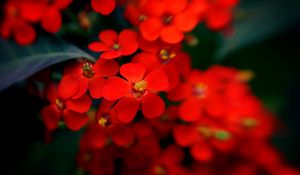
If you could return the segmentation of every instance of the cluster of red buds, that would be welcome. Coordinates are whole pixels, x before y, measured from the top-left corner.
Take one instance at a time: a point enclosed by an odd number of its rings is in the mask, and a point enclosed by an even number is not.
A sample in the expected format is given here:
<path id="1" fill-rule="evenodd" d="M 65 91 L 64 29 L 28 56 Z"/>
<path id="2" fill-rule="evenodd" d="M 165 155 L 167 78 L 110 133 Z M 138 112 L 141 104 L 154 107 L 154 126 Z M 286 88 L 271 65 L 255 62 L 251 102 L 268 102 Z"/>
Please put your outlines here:
<path id="1" fill-rule="evenodd" d="M 206 70 L 192 69 L 190 54 L 182 50 L 182 44 L 186 35 L 202 22 L 211 30 L 221 30 L 232 23 L 233 11 L 239 0 L 123 0 L 119 2 L 112 0 L 91 0 L 91 6 L 94 11 L 107 16 L 119 5 L 124 8 L 124 16 L 134 27 L 118 32 L 112 29 L 100 31 L 97 39 L 88 45 L 89 50 L 101 54 L 95 63 L 81 58 L 66 65 L 60 83 L 48 83 L 45 89 L 45 95 L 50 103 L 42 109 L 41 115 L 47 131 L 51 132 L 57 129 L 62 121 L 69 130 L 83 130 L 77 160 L 79 168 L 95 175 L 123 174 L 128 175 L 190 175 L 194 174 L 213 175 L 256 175 L 262 173 L 273 175 L 299 175 L 299 171 L 284 164 L 280 155 L 269 142 L 276 128 L 275 118 L 252 92 L 247 82 L 254 76 L 252 72 L 216 65 Z M 1 35 L 6 38 L 12 35 L 19 44 L 33 43 L 36 35 L 32 25 L 39 22 L 46 31 L 54 33 L 60 29 L 62 22 L 59 11 L 67 7 L 73 1 L 69 0 L 26 0 L 22 1 L 10 0 L 5 5 L 4 21 L 1 25 Z"/>

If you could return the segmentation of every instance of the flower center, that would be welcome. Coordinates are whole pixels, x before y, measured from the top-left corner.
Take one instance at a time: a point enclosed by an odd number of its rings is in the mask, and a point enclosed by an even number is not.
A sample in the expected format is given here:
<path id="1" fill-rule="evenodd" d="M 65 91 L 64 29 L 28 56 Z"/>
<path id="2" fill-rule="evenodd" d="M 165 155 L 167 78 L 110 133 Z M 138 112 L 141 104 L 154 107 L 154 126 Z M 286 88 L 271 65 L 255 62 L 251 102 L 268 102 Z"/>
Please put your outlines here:
<path id="1" fill-rule="evenodd" d="M 246 118 L 241 121 L 242 126 L 246 127 L 247 128 L 252 128 L 257 126 L 258 124 L 257 120 L 256 120 L 252 118 Z"/>
<path id="2" fill-rule="evenodd" d="M 199 128 L 198 126 L 198 131 L 202 136 L 206 138 L 210 138 L 212 135 L 213 134 L 212 129 L 206 126 L 200 126 Z"/>
<path id="3" fill-rule="evenodd" d="M 82 67 L 82 72 L 84 77 L 85 76 L 87 78 L 92 78 L 93 77 L 95 73 L 93 69 L 93 65 L 91 63 L 85 62 Z"/>
<path id="4" fill-rule="evenodd" d="M 108 114 L 102 114 L 100 118 L 98 119 L 98 123 L 101 127 L 105 127 L 109 125 L 110 124 L 109 117 L 110 119 L 110 115 Z"/>
<path id="5" fill-rule="evenodd" d="M 63 101 L 57 98 L 55 101 L 56 106 L 61 110 L 63 110 L 65 107 L 65 105 Z"/>
<path id="6" fill-rule="evenodd" d="M 227 131 L 223 130 L 218 130 L 220 131 L 216 131 L 215 134 L 215 138 L 219 140 L 223 141 L 227 140 L 231 138 L 231 133 Z"/>
<path id="7" fill-rule="evenodd" d="M 167 14 L 163 16 L 162 19 L 163 23 L 167 25 L 171 24 L 173 20 L 173 16 L 168 14 Z"/>
<path id="8" fill-rule="evenodd" d="M 143 21 L 147 20 L 148 17 L 147 16 L 142 14 L 142 16 L 141 14 L 138 18 L 138 21 L 142 22 Z"/>
<path id="9" fill-rule="evenodd" d="M 157 175 L 166 175 L 167 173 L 165 169 L 166 168 L 161 167 L 163 166 L 158 165 L 154 167 L 154 174 Z"/>
<path id="10" fill-rule="evenodd" d="M 7 14 L 12 17 L 17 17 L 19 12 L 18 13 L 18 8 L 17 10 L 16 6 L 12 5 L 8 5 L 10 6 L 7 6 Z"/>
<path id="11" fill-rule="evenodd" d="M 163 49 L 161 49 L 159 53 L 159 58 L 164 62 L 166 62 L 170 60 L 176 56 L 176 53 L 175 52 L 171 52 L 171 51 L 165 48 Z"/>
<path id="12" fill-rule="evenodd" d="M 113 49 L 115 50 L 119 50 L 120 49 L 120 45 L 116 43 L 113 45 Z"/>
<path id="13" fill-rule="evenodd" d="M 147 82 L 144 80 L 143 80 L 133 83 L 132 88 L 132 94 L 137 98 L 138 98 L 144 95 L 146 91 L 147 86 Z"/>
<path id="14" fill-rule="evenodd" d="M 207 85 L 203 83 L 197 83 L 194 87 L 194 89 L 193 94 L 198 97 L 200 98 L 204 98 L 206 97 L 207 89 Z"/>

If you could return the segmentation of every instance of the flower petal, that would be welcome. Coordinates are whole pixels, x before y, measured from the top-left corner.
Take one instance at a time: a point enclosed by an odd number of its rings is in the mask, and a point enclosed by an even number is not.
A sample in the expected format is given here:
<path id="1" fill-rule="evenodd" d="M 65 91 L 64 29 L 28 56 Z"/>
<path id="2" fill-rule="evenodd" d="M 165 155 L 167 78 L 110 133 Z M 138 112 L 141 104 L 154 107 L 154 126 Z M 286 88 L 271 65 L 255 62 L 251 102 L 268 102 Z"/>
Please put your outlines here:
<path id="1" fill-rule="evenodd" d="M 161 91 L 166 90 L 169 86 L 168 77 L 166 73 L 162 70 L 160 69 L 156 69 L 148 74 L 145 79 L 147 82 L 147 89 L 157 91 Z"/>
<path id="2" fill-rule="evenodd" d="M 119 70 L 119 65 L 117 61 L 113 60 L 108 60 L 98 59 L 94 65 L 94 70 L 97 75 L 103 76 L 107 77 L 112 76 L 117 74 Z"/>
<path id="3" fill-rule="evenodd" d="M 87 95 L 85 95 L 77 99 L 71 99 L 66 101 L 66 104 L 67 108 L 75 112 L 82 113 L 84 113 L 88 111 L 92 103 L 92 102 L 91 98 Z"/>
<path id="4" fill-rule="evenodd" d="M 192 145 L 196 143 L 197 142 L 199 138 L 199 134 L 196 129 L 192 126 L 191 125 L 187 125 L 179 124 L 181 125 L 176 125 L 173 130 L 173 136 L 176 142 L 179 146 L 187 147 Z"/>
<path id="5" fill-rule="evenodd" d="M 149 92 L 148 94 L 143 97 L 141 102 L 142 104 L 142 111 L 145 117 L 147 118 L 151 118 L 158 117 L 162 115 L 165 109 L 165 104 L 163 100 L 157 94 Z"/>
<path id="6" fill-rule="evenodd" d="M 135 31 L 128 29 L 124 29 L 119 35 L 118 39 L 118 43 L 120 46 L 120 50 L 122 53 L 122 55 L 130 55 L 134 53 L 138 48 L 137 33 Z"/>
<path id="7" fill-rule="evenodd" d="M 105 52 L 103 52 L 100 56 L 100 58 L 105 59 L 112 59 L 117 58 L 123 55 L 122 54 L 119 50 L 109 50 Z"/>
<path id="8" fill-rule="evenodd" d="M 106 44 L 111 45 L 112 45 L 117 41 L 117 37 L 118 35 L 116 31 L 109 29 L 105 30 L 104 30 L 100 32 L 98 37 L 99 39 L 100 40 Z"/>
<path id="9" fill-rule="evenodd" d="M 166 9 L 165 10 L 169 13 L 173 14 L 177 14 L 181 12 L 182 10 L 186 8 L 188 1 L 189 0 L 175 0 L 177 1 L 171 0 L 165 0 L 165 3 L 169 5 L 166 5 Z M 188 18 L 187 20 L 189 20 Z"/>
<path id="10" fill-rule="evenodd" d="M 207 146 L 204 142 L 203 144 L 196 144 L 192 147 L 191 148 L 190 150 L 191 154 L 196 160 L 201 161 L 210 161 L 213 157 L 213 152 L 211 148 Z"/>
<path id="11" fill-rule="evenodd" d="M 110 129 L 109 127 L 109 132 L 113 141 L 116 145 L 123 146 L 127 146 L 134 142 L 134 134 L 133 129 L 132 129 L 128 127 L 116 125 L 113 125 Z"/>
<path id="12" fill-rule="evenodd" d="M 194 98 L 190 98 L 186 100 L 180 105 L 179 111 L 179 115 L 181 119 L 187 122 L 193 122 L 198 120 L 202 115 L 202 101 L 200 99 Z"/>
<path id="13" fill-rule="evenodd" d="M 161 33 L 161 38 L 164 42 L 173 44 L 178 43 L 183 40 L 184 36 L 182 31 L 181 31 L 176 27 L 172 25 L 170 26 L 164 27 Z"/>
<path id="14" fill-rule="evenodd" d="M 152 70 L 157 69 L 161 66 L 161 64 L 158 59 L 156 54 L 144 52 L 142 52 L 138 54 L 133 57 L 131 61 L 133 63 L 139 63 L 144 65 L 146 69 L 146 74 L 147 74 L 152 71 Z"/>
<path id="15" fill-rule="evenodd" d="M 131 87 L 129 83 L 125 80 L 121 78 L 117 77 L 110 77 L 106 82 L 106 84 L 103 89 L 103 97 L 108 100 L 116 100 L 128 95 L 130 93 L 130 89 Z"/>
<path id="16" fill-rule="evenodd" d="M 54 3 L 54 5 L 60 9 L 63 9 L 69 6 L 72 2 L 72 0 L 55 0 Z"/>
<path id="17" fill-rule="evenodd" d="M 36 38 L 36 33 L 33 27 L 29 24 L 25 22 L 21 21 L 16 23 L 16 27 L 13 28 L 14 36 L 17 43 L 21 45 L 26 45 L 30 44 L 34 42 Z"/>
<path id="18" fill-rule="evenodd" d="M 141 64 L 137 63 L 128 63 L 121 66 L 120 70 L 120 74 L 130 82 L 136 82 L 142 80 L 144 76 L 145 71 L 145 67 Z"/>
<path id="19" fill-rule="evenodd" d="M 89 129 L 88 137 L 91 143 L 97 148 L 101 148 L 106 145 L 108 137 L 108 132 L 107 134 L 106 129 L 98 127 L 93 127 L 93 129 L 92 127 L 90 131 Z"/>
<path id="20" fill-rule="evenodd" d="M 42 26 L 47 32 L 54 33 L 58 32 L 60 30 L 62 23 L 62 18 L 60 13 L 56 7 L 55 6 L 51 6 L 45 13 L 43 16 L 41 24 L 42 24 Z"/>
<path id="21" fill-rule="evenodd" d="M 103 94 L 103 88 L 105 85 L 106 80 L 100 76 L 94 76 L 91 80 L 90 78 L 89 85 L 89 91 L 92 98 L 97 99 L 102 97 L 103 96 L 102 92 Z"/>
<path id="22" fill-rule="evenodd" d="M 111 13 L 115 8 L 116 4 L 115 0 L 91 0 L 91 5 L 94 11 L 95 11 L 103 15 L 107 15 Z"/>
<path id="23" fill-rule="evenodd" d="M 131 122 L 134 118 L 138 110 L 139 106 L 139 101 L 134 98 L 128 97 L 124 97 L 126 98 L 123 98 L 117 103 L 113 109 L 112 109 L 115 114 L 121 122 L 127 123 Z"/>
<path id="24" fill-rule="evenodd" d="M 89 44 L 88 47 L 89 49 L 95 52 L 101 52 L 109 50 L 110 48 L 109 46 L 101 42 L 93 42 Z"/>
<path id="25" fill-rule="evenodd" d="M 179 85 L 172 90 L 168 92 L 167 96 L 169 100 L 174 101 L 180 101 L 189 97 L 192 95 L 192 87 L 186 83 L 180 83 Z"/>
<path id="26" fill-rule="evenodd" d="M 70 76 L 64 76 L 60 82 L 58 86 L 58 91 L 57 89 L 58 97 L 62 99 L 67 99 L 75 95 L 77 92 L 79 88 L 78 82 L 72 77 Z"/>
<path id="27" fill-rule="evenodd" d="M 142 35 L 145 39 L 149 41 L 153 41 L 159 38 L 160 35 L 162 30 L 162 24 L 159 18 L 148 18 L 147 20 L 143 21 L 140 25 L 140 30 Z"/>
<path id="28" fill-rule="evenodd" d="M 81 129 L 88 121 L 89 118 L 88 117 L 86 114 L 77 113 L 67 109 L 63 111 L 63 115 L 64 121 L 67 127 L 72 130 L 76 131 Z"/>
<path id="29" fill-rule="evenodd" d="M 54 105 L 48 105 L 42 109 L 41 114 L 43 121 L 46 126 L 46 128 L 50 131 L 54 130 L 58 127 L 58 123 L 59 123 L 61 117 L 61 113 L 59 109 Z"/>

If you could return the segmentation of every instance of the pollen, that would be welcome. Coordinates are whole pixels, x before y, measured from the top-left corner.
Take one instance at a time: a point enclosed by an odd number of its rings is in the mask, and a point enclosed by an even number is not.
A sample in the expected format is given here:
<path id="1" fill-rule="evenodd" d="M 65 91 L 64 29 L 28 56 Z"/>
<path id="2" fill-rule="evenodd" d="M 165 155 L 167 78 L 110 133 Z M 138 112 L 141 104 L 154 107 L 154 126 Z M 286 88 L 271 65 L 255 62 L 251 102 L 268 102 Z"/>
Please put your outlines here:
<path id="1" fill-rule="evenodd" d="M 63 110 L 65 108 L 65 104 L 59 99 L 56 99 L 55 102 L 56 106 L 60 109 Z"/>
<path id="2" fill-rule="evenodd" d="M 103 127 L 105 127 L 107 123 L 108 122 L 106 118 L 102 117 L 98 120 L 98 124 Z"/>
<path id="3" fill-rule="evenodd" d="M 135 82 L 133 86 L 134 90 L 140 92 L 145 91 L 147 87 L 147 82 L 144 80 L 140 80 L 142 81 Z"/>
<path id="4" fill-rule="evenodd" d="M 215 134 L 215 138 L 219 140 L 223 140 L 223 141 L 227 140 L 231 138 L 231 133 L 227 131 L 223 130 L 218 130 L 220 131 L 216 131 Z"/>
<path id="5" fill-rule="evenodd" d="M 175 57 L 176 55 L 176 53 L 175 52 L 171 52 L 164 48 L 165 49 L 160 50 L 159 55 L 159 56 L 163 61 L 167 61 Z"/>
<path id="6" fill-rule="evenodd" d="M 213 134 L 212 129 L 206 126 L 200 126 L 199 128 L 198 126 L 198 131 L 202 136 L 206 138 L 210 138 L 212 135 Z"/>
<path id="7" fill-rule="evenodd" d="M 250 70 L 243 70 L 239 72 L 237 76 L 237 79 L 242 82 L 247 82 L 253 79 L 254 75 L 254 72 Z"/>
<path id="8" fill-rule="evenodd" d="M 93 69 L 93 65 L 91 63 L 85 62 L 82 67 L 82 72 L 84 77 L 85 76 L 87 78 L 92 78 L 93 77 L 95 73 Z"/>
<path id="9" fill-rule="evenodd" d="M 166 175 L 167 174 L 165 169 L 161 166 L 158 165 L 154 167 L 154 174 L 157 175 Z"/>
<path id="10" fill-rule="evenodd" d="M 194 88 L 194 95 L 200 98 L 205 98 L 206 96 L 207 89 L 207 85 L 203 83 L 197 83 Z"/>
<path id="11" fill-rule="evenodd" d="M 120 45 L 118 44 L 114 44 L 113 47 L 114 50 L 119 50 L 120 49 Z"/>
<path id="12" fill-rule="evenodd" d="M 244 127 L 248 128 L 252 128 L 258 125 L 258 124 L 257 120 L 256 120 L 252 118 L 246 118 L 241 121 L 243 122 L 241 122 Z"/>

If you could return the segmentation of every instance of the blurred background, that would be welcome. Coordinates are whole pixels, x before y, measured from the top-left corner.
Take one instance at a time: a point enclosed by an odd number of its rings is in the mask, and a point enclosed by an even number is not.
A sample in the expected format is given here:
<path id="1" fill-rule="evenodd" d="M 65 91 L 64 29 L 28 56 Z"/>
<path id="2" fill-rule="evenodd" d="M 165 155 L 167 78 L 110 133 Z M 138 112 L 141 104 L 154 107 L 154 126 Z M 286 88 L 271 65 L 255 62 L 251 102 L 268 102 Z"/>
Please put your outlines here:
<path id="1" fill-rule="evenodd" d="M 266 107 L 273 112 L 282 124 L 272 141 L 275 147 L 279 149 L 288 164 L 300 168 L 300 72 L 300 0 L 242 0 L 240 5 L 235 12 L 236 21 L 232 27 L 220 32 L 209 31 L 204 25 L 199 25 L 192 33 L 199 43 L 195 46 L 185 45 L 184 49 L 191 55 L 194 68 L 205 69 L 215 64 L 219 64 L 254 71 L 254 78 L 250 82 L 253 92 L 261 98 Z M 29 94 L 24 81 L 16 83 L 10 78 L 12 85 L 0 92 L 1 125 L 0 134 L 1 141 L 0 148 L 1 169 L 0 174 L 6 175 L 15 174 L 24 174 L 35 175 L 39 174 L 50 175 L 56 175 L 77 174 L 75 159 L 80 133 L 63 130 L 55 132 L 53 142 L 49 144 L 44 144 L 44 127 L 37 114 L 47 102 Z M 69 37 L 82 31 L 76 31 L 76 27 L 71 23 L 62 29 L 59 35 L 85 49 L 83 45 L 90 41 L 97 32 L 83 33 L 76 38 Z M 93 13 L 92 18 L 101 19 L 104 25 L 98 25 L 94 26 L 95 32 L 108 27 L 121 28 L 127 25 L 122 16 L 122 9 L 118 9 L 105 20 Z M 4 76 L 14 72 L 13 69 L 4 68 L 6 58 L 4 53 L 8 46 L 13 47 L 13 43 L 1 39 L 0 52 L 0 75 Z M 70 6 L 75 10 L 80 3 Z M 60 67 L 62 62 L 53 66 Z M 43 47 L 37 43 L 35 47 Z"/>

